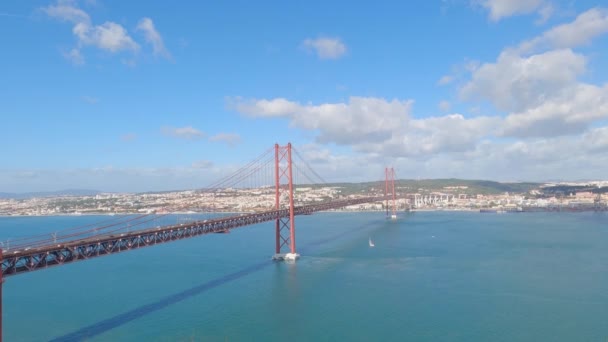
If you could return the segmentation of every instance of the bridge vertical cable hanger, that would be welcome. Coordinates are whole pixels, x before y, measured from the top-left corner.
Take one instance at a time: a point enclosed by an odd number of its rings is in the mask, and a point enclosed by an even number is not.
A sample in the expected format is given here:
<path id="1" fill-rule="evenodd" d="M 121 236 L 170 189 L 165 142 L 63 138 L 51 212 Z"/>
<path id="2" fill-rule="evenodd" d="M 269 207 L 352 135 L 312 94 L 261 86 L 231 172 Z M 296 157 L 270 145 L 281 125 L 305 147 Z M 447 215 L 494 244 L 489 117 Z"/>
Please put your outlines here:
<path id="1" fill-rule="evenodd" d="M 275 143 L 275 210 L 277 210 L 277 215 L 275 223 L 275 239 L 276 239 L 274 260 L 295 260 L 300 257 L 296 252 L 295 230 L 294 207 L 294 196 L 292 162 L 292 146 L 290 142 L 285 146 L 280 146 Z M 281 206 L 281 198 L 283 198 L 281 191 L 287 192 L 289 211 L 289 217 L 282 217 L 279 213 Z M 288 253 L 281 253 L 282 248 L 287 245 L 290 248 Z M 281 184 L 282 180 L 287 180 L 286 189 L 281 189 Z"/>

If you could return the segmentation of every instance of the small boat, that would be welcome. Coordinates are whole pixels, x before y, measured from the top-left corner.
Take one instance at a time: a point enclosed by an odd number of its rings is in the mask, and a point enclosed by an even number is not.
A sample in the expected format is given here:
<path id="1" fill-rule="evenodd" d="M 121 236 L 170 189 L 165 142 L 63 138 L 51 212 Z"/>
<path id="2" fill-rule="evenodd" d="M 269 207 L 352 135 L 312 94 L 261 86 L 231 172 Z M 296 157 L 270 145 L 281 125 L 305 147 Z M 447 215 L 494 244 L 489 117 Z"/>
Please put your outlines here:
<path id="1" fill-rule="evenodd" d="M 375 245 L 371 239 L 371 238 L 370 236 L 368 243 L 369 241 L 369 247 L 375 247 Z"/>

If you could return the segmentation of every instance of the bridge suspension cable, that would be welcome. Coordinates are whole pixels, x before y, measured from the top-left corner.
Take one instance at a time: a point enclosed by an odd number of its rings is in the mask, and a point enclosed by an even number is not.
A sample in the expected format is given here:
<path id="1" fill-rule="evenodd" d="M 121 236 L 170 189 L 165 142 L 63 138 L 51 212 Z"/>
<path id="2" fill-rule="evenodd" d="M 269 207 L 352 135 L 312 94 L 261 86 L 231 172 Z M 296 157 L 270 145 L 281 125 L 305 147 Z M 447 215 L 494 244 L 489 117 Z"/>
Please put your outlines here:
<path id="1" fill-rule="evenodd" d="M 310 180 L 311 184 L 315 184 L 319 183 L 324 185 L 328 182 L 316 172 L 310 165 L 302 156 L 296 148 L 292 148 L 294 152 L 297 157 L 296 161 L 294 163 L 296 167 L 300 169 L 300 172 L 305 175 L 308 180 Z M 305 169 L 299 167 L 299 161 L 300 161 Z M 315 178 L 308 176 L 309 171 Z"/>
<path id="2" fill-rule="evenodd" d="M 124 215 L 90 224 L 59 230 L 51 234 L 40 234 L 12 239 L 12 244 L 9 246 L 11 250 L 31 248 L 54 243 L 63 243 L 67 241 L 98 235 L 104 235 L 118 232 L 136 227 L 141 227 L 147 223 L 167 217 L 175 212 L 189 208 L 191 204 L 183 204 L 185 205 L 174 207 L 164 207 L 160 208 L 154 212 L 136 215 Z M 234 172 L 212 183 L 200 191 L 204 193 L 211 193 L 216 190 L 234 187 L 239 185 L 245 183 L 258 173 L 263 173 L 265 169 L 270 169 L 275 158 L 272 153 L 273 149 L 270 148 L 247 164 Z M 270 184 L 270 180 L 266 180 L 266 184 Z M 248 184 L 251 186 L 256 186 L 256 184 Z"/>
<path id="3" fill-rule="evenodd" d="M 12 239 L 10 249 L 14 250 L 41 246 L 56 243 L 63 243 L 68 241 L 100 235 L 105 235 L 123 231 L 128 231 L 134 228 L 144 228 L 151 222 L 156 223 L 181 210 L 192 208 L 192 203 L 187 203 L 180 206 L 164 206 L 148 213 L 123 215 L 113 218 L 90 224 L 59 230 L 53 233 L 40 234 Z M 274 182 L 275 175 L 274 164 L 275 160 L 274 149 L 269 148 L 251 161 L 233 172 L 211 183 L 207 187 L 199 189 L 199 193 L 211 194 L 212 207 L 204 207 L 204 212 L 217 212 L 216 199 L 216 192 L 230 188 L 241 188 L 260 189 L 271 186 Z M 324 186 L 328 184 L 326 180 L 316 172 L 297 149 L 292 148 L 294 158 L 292 162 L 294 174 L 292 181 L 298 187 L 309 185 L 315 187 Z M 324 202 L 333 200 L 332 196 L 325 196 L 321 198 L 315 198 L 315 202 Z M 287 190 L 287 184 L 282 184 L 278 187 L 281 192 Z M 394 183 L 394 172 L 391 179 Z M 393 199 L 393 212 L 395 203 Z"/>

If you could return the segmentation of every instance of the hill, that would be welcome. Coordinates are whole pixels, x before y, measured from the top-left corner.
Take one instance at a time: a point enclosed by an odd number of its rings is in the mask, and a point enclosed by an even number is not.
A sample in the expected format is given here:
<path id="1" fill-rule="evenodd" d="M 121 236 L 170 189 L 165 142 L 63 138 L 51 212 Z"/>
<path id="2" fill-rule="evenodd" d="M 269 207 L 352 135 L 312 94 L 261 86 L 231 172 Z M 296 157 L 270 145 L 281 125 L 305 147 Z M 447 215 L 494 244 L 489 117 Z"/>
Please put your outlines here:
<path id="1" fill-rule="evenodd" d="M 512 193 L 526 193 L 533 189 L 538 189 L 543 183 L 521 182 L 501 182 L 482 180 L 442 179 L 426 179 L 416 180 L 400 179 L 395 181 L 395 187 L 409 193 L 418 193 L 438 192 L 460 194 L 499 194 L 507 192 Z M 377 181 L 375 182 L 351 183 L 338 183 L 328 184 L 325 186 L 335 186 L 342 187 L 343 194 L 351 194 L 364 192 L 377 191 L 384 192 L 384 181 Z"/>

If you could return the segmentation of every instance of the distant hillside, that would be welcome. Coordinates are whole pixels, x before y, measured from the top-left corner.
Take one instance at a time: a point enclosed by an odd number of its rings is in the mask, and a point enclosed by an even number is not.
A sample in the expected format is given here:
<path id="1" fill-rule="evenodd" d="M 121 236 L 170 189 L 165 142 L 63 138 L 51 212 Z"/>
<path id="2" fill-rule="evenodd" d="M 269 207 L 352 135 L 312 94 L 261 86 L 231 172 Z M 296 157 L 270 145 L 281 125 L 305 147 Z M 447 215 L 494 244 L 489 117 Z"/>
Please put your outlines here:
<path id="1" fill-rule="evenodd" d="M 434 179 L 408 180 L 400 179 L 395 181 L 395 186 L 408 192 L 439 192 L 461 194 L 498 194 L 507 192 L 512 193 L 525 193 L 540 187 L 542 183 L 520 182 L 506 183 L 483 180 L 442 179 Z M 343 187 L 343 193 L 348 194 L 359 193 L 373 189 L 383 191 L 385 185 L 383 181 L 378 181 L 374 182 L 354 183 L 336 183 L 327 185 Z"/>
<path id="2" fill-rule="evenodd" d="M 83 189 L 68 189 L 64 190 L 57 191 L 39 192 L 17 193 L 8 193 L 0 192 L 0 198 L 7 199 L 25 199 L 37 197 L 48 197 L 71 196 L 93 196 L 103 192 L 102 191 Z"/>
<path id="3" fill-rule="evenodd" d="M 395 186 L 402 191 L 410 193 L 421 192 L 438 192 L 460 194 L 499 194 L 507 192 L 512 193 L 526 193 L 533 189 L 537 189 L 541 187 L 542 183 L 521 182 L 505 183 L 492 181 L 482 180 L 444 179 L 430 179 L 414 180 L 400 179 L 395 181 Z M 16 193 L 4 193 L 0 192 L 0 199 L 26 199 L 36 197 L 82 196 L 93 196 L 102 192 L 97 190 L 79 189 L 69 189 L 60 191 L 42 192 Z M 380 192 L 384 191 L 384 181 L 376 181 L 374 182 L 348 183 L 335 183 L 310 185 L 302 184 L 298 185 L 304 187 L 309 186 L 313 187 L 332 186 L 341 187 L 344 195 L 373 191 Z M 172 192 L 174 191 L 151 191 L 138 194 L 159 194 Z M 556 189 L 566 191 L 566 189 Z M 184 190 L 174 190 L 177 191 L 186 191 Z"/>
<path id="4" fill-rule="evenodd" d="M 443 179 L 429 179 L 427 180 L 401 180 L 395 184 L 400 186 L 415 189 L 435 189 L 436 191 L 461 193 L 470 194 L 496 194 L 508 192 L 511 193 L 525 193 L 540 187 L 543 183 L 521 182 L 501 182 L 482 180 Z"/>
<path id="5" fill-rule="evenodd" d="M 603 194 L 608 193 L 608 187 L 598 187 L 594 185 L 555 185 L 551 186 L 547 186 L 540 189 L 542 193 L 549 196 L 570 195 L 582 192 L 591 192 L 597 194 Z"/>

